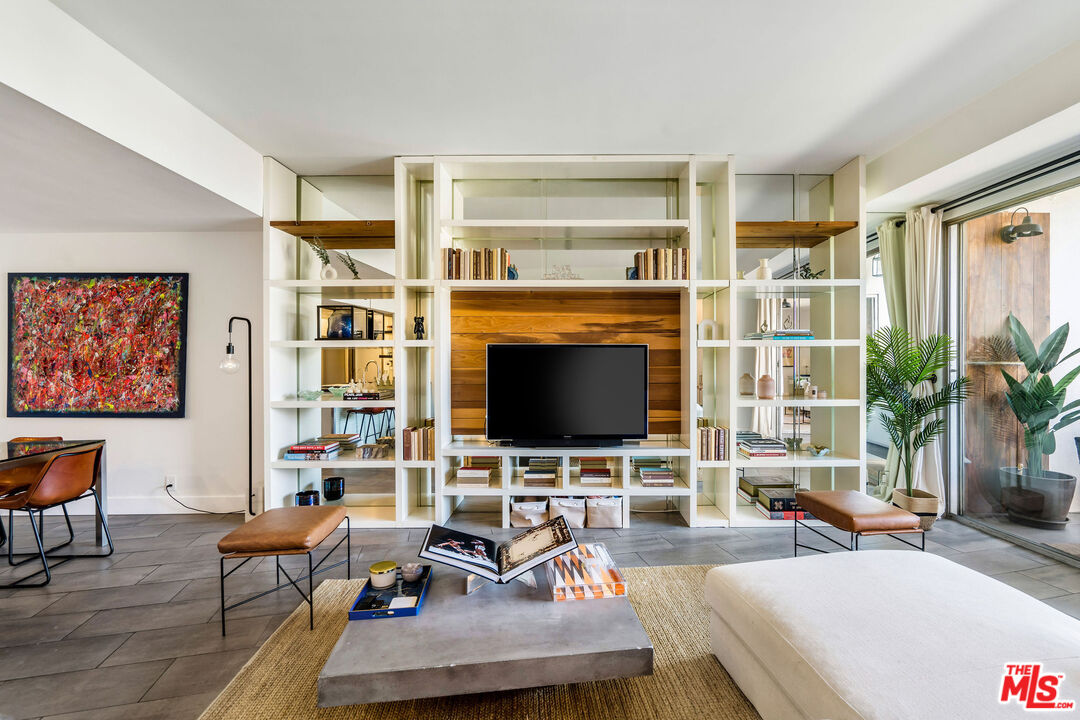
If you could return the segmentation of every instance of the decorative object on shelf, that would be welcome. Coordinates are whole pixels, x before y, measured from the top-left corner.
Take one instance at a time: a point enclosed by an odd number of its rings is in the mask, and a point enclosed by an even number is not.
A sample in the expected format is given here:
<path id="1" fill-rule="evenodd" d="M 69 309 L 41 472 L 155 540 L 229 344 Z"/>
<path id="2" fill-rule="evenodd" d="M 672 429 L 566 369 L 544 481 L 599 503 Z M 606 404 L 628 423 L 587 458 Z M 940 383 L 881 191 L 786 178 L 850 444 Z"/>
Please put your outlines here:
<path id="1" fill-rule="evenodd" d="M 800 450 L 803 442 L 803 438 L 799 437 L 788 437 L 783 439 L 786 446 L 789 451 L 796 452 Z"/>
<path id="2" fill-rule="evenodd" d="M 516 269 L 514 278 L 509 275 L 509 256 L 506 248 L 488 248 L 472 249 L 442 248 L 443 279 L 454 280 L 495 280 L 516 279 Z"/>
<path id="3" fill-rule="evenodd" d="M 1076 477 L 1043 468 L 1043 456 L 1053 454 L 1057 447 L 1055 433 L 1080 419 L 1076 401 L 1065 403 L 1068 387 L 1080 372 L 1080 367 L 1066 373 L 1055 383 L 1050 376 L 1063 361 L 1080 351 L 1076 349 L 1061 358 L 1070 332 L 1066 323 L 1049 334 L 1037 351 L 1026 329 L 1011 312 L 1008 319 L 1014 346 L 1029 375 L 1020 382 L 1002 368 L 1002 374 L 1008 386 L 1006 400 L 1024 430 L 1025 447 L 1028 457 L 1026 466 L 1000 468 L 1001 500 L 1010 520 L 1021 524 L 1050 529 L 1065 529 L 1076 488 Z"/>
<path id="4" fill-rule="evenodd" d="M 807 385 L 804 391 L 804 395 L 806 399 L 818 399 L 819 395 L 819 391 L 818 386 L 814 385 Z"/>
<path id="5" fill-rule="evenodd" d="M 757 397 L 760 399 L 775 399 L 776 387 L 775 379 L 768 374 L 764 374 L 757 380 Z"/>
<path id="6" fill-rule="evenodd" d="M 296 506 L 316 506 L 320 504 L 319 494 L 319 490 L 305 490 L 295 493 L 294 500 Z"/>
<path id="7" fill-rule="evenodd" d="M 333 386 L 329 388 L 329 391 L 333 397 L 337 400 L 343 400 L 347 389 L 345 386 Z"/>
<path id="8" fill-rule="evenodd" d="M 395 445 L 395 438 L 392 436 L 379 436 L 376 441 L 377 444 L 384 447 L 388 452 L 394 449 Z"/>
<path id="9" fill-rule="evenodd" d="M 1003 242 L 1010 244 L 1020 237 L 1025 237 L 1038 236 L 1044 234 L 1041 225 L 1033 222 L 1026 207 L 1019 207 L 1012 214 L 1010 218 L 1010 223 L 1001 229 L 1000 234 Z M 1020 225 L 1014 225 L 1013 222 L 1017 213 L 1024 210 L 1024 215 Z"/>
<path id="10" fill-rule="evenodd" d="M 387 560 L 374 563 L 369 567 L 369 578 L 371 586 L 376 589 L 386 589 L 394 586 L 397 581 L 397 566 L 396 562 Z"/>
<path id="11" fill-rule="evenodd" d="M 378 362 L 374 360 L 369 360 L 365 365 L 362 376 L 362 384 L 364 392 L 376 392 L 380 389 L 378 385 L 379 367 Z M 369 369 L 374 365 L 374 376 L 369 382 Z"/>
<path id="12" fill-rule="evenodd" d="M 685 280 L 689 278 L 689 248 L 652 248 L 635 253 L 636 280 Z"/>
<path id="13" fill-rule="evenodd" d="M 570 265 L 554 265 L 551 270 L 543 274 L 542 278 L 546 280 L 582 280 L 582 277 L 574 272 Z"/>
<path id="14" fill-rule="evenodd" d="M 401 573 L 403 581 L 408 582 L 414 582 L 418 580 L 423 572 L 424 566 L 419 563 L 413 562 L 403 563 L 401 567 Z"/>
<path id="15" fill-rule="evenodd" d="M 377 459 L 385 457 L 387 453 L 387 448 L 383 445 L 375 443 L 373 444 L 363 444 L 358 446 L 357 451 L 357 457 L 360 459 Z"/>
<path id="16" fill-rule="evenodd" d="M 921 516 L 920 526 L 925 530 L 930 529 L 937 516 L 939 499 L 930 493 L 914 488 L 914 467 L 921 449 L 930 444 L 945 431 L 945 420 L 941 415 L 946 409 L 963 401 L 967 395 L 968 378 L 963 376 L 951 381 L 939 382 L 954 358 L 951 338 L 946 335 L 931 335 L 917 343 L 902 327 L 883 327 L 876 333 L 867 337 L 866 386 L 868 415 L 876 410 L 892 444 L 899 452 L 905 488 L 894 488 L 892 495 L 892 503 Z M 1063 344 L 1064 335 L 1061 343 L 1050 343 L 1045 361 L 1056 362 Z M 1044 363 L 1032 347 L 1030 372 L 1035 373 Z"/>
<path id="17" fill-rule="evenodd" d="M 248 372 L 248 431 L 247 435 L 248 443 L 248 511 L 249 515 L 255 515 L 254 503 L 253 470 L 253 379 L 252 356 L 253 349 L 251 341 L 252 325 L 248 318 L 239 316 L 231 316 L 228 322 L 228 337 L 225 356 L 219 365 L 219 369 L 228 374 L 235 374 L 239 369 L 239 363 L 232 340 L 233 323 L 237 321 L 245 323 L 247 328 Z M 321 398 L 321 391 L 317 391 L 315 399 Z M 312 391 L 300 391 L 301 397 L 304 392 Z"/>
<path id="18" fill-rule="evenodd" d="M 771 267 L 769 266 L 769 262 L 767 258 L 761 258 L 759 261 L 759 265 L 757 269 L 758 279 L 772 279 L 773 275 Z"/>
<path id="19" fill-rule="evenodd" d="M 707 319 L 701 321 L 698 326 L 698 340 L 716 340 L 720 339 L 720 324 L 714 320 Z"/>
<path id="20" fill-rule="evenodd" d="M 315 401 L 320 400 L 324 393 L 320 390 L 301 390 L 297 392 L 297 396 L 300 400 L 307 401 Z"/>
<path id="21" fill-rule="evenodd" d="M 828 446 L 822 445 L 808 444 L 807 449 L 813 457 L 823 457 L 829 454 L 831 450 Z"/>
<path id="22" fill-rule="evenodd" d="M 515 265 L 512 264 L 507 267 L 507 280 L 519 280 L 519 272 Z"/>
<path id="23" fill-rule="evenodd" d="M 739 395 L 746 397 L 751 397 L 755 395 L 756 382 L 752 375 L 748 373 L 745 373 L 739 378 L 738 385 Z"/>
<path id="24" fill-rule="evenodd" d="M 399 572 L 395 570 L 393 582 L 384 589 L 376 588 L 372 582 L 366 583 L 348 613 L 348 620 L 378 619 L 401 617 L 414 617 L 421 611 L 430 581 L 432 569 L 431 565 L 423 566 L 416 563 L 407 563 Z M 416 572 L 407 574 L 404 568 L 413 566 L 419 568 Z"/>
<path id="25" fill-rule="evenodd" d="M 790 316 L 786 316 L 783 321 L 783 330 L 791 330 L 793 326 L 793 321 Z"/>
<path id="26" fill-rule="evenodd" d="M 807 263 L 799 267 L 799 277 L 802 279 L 814 280 L 819 279 L 823 276 L 826 270 L 822 269 L 816 272 L 812 272 L 810 265 Z"/>
<path id="27" fill-rule="evenodd" d="M 112 417 L 179 418 L 185 415 L 186 339 L 188 274 L 94 273 L 25 274 L 8 273 L 8 417 Z"/>
<path id="28" fill-rule="evenodd" d="M 588 543 L 579 545 L 565 555 L 553 559 L 544 564 L 553 601 L 564 601 L 611 598 L 625 596 L 627 591 L 627 583 L 603 543 Z"/>
<path id="29" fill-rule="evenodd" d="M 769 332 L 769 327 L 767 321 L 762 321 L 759 326 L 759 332 L 763 335 Z"/>
<path id="30" fill-rule="evenodd" d="M 362 338 L 362 330 L 360 335 L 355 334 L 357 330 L 355 323 L 355 307 L 348 305 L 318 305 L 317 310 L 318 323 L 316 340 L 348 340 Z"/>
<path id="31" fill-rule="evenodd" d="M 413 317 L 414 323 L 413 334 L 415 340 L 425 340 L 425 320 L 424 316 L 418 316 Z"/>
<path id="32" fill-rule="evenodd" d="M 828 398 L 828 392 L 824 390 L 818 390 L 816 394 L 817 399 L 823 400 Z"/>
<path id="33" fill-rule="evenodd" d="M 305 239 L 321 263 L 320 277 L 324 280 L 333 280 L 337 278 L 337 271 L 331 264 L 331 259 L 328 252 L 322 242 L 317 238 Z"/>
<path id="34" fill-rule="evenodd" d="M 360 277 L 356 262 L 351 256 L 348 251 L 340 252 L 334 252 L 352 275 L 354 279 L 359 279 Z"/>
<path id="35" fill-rule="evenodd" d="M 626 280 L 638 280 L 638 271 L 637 267 L 626 267 Z"/>
<path id="36" fill-rule="evenodd" d="M 324 478 L 322 481 L 322 494 L 324 499 L 329 502 L 336 502 L 341 500 L 344 496 L 345 481 L 343 477 L 337 476 Z"/>

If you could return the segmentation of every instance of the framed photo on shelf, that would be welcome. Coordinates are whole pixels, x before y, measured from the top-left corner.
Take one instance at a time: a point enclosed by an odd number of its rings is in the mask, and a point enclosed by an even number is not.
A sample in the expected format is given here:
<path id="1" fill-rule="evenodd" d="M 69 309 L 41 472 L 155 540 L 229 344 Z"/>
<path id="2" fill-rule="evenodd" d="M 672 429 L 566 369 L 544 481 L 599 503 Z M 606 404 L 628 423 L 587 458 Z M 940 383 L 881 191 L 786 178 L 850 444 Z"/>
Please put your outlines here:
<path id="1" fill-rule="evenodd" d="M 355 321 L 355 307 L 347 305 L 318 305 L 317 310 L 318 315 L 317 334 L 317 340 L 348 340 L 364 338 L 363 323 L 359 328 Z"/>

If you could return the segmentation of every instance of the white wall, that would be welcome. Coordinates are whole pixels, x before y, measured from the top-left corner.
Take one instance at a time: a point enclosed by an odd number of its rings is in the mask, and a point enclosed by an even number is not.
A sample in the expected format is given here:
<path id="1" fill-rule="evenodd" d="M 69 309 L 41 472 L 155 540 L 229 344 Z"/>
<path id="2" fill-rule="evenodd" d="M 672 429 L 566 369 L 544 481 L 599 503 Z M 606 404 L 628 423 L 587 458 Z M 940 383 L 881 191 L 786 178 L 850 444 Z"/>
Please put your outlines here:
<path id="1" fill-rule="evenodd" d="M 226 375 L 217 369 L 225 348 L 228 317 L 235 315 L 250 317 L 254 324 L 253 348 L 261 348 L 260 307 L 262 265 L 260 232 L 206 233 L 160 233 L 0 235 L 0 256 L 7 283 L 7 272 L 189 272 L 188 335 L 185 419 L 0 418 L 0 439 L 21 435 L 60 435 L 66 438 L 104 438 L 107 442 L 108 493 L 111 513 L 186 512 L 167 497 L 163 488 L 165 475 L 176 476 L 174 493 L 188 504 L 218 512 L 246 508 L 247 481 L 246 394 L 246 368 L 236 375 Z M 261 352 L 254 354 L 254 474 L 258 488 L 262 474 Z M 241 356 L 246 356 L 244 325 L 237 323 L 234 341 Z M 0 323 L 0 353 L 7 368 L 7 321 Z M 7 318 L 7 291 L 2 295 L 3 318 Z M 87 506 L 77 508 L 75 512 L 90 512 Z M 6 408 L 6 378 L 2 390 Z"/>

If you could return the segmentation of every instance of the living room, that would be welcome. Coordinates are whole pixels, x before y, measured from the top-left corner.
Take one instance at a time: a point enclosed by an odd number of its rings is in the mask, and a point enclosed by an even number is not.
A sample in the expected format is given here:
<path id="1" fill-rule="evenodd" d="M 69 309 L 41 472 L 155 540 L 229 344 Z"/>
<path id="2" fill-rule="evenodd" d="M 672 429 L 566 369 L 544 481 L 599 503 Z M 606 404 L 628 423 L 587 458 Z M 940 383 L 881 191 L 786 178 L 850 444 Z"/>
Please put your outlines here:
<path id="1" fill-rule="evenodd" d="M 0 6 L 0 254 L 7 284 L 0 501 L 0 718 L 350 718 L 473 717 L 976 718 L 1075 714 L 1080 692 L 1080 337 L 1069 332 L 1075 311 L 1073 237 L 1080 224 L 1080 6 L 1068 0 L 861 1 L 523 4 L 446 2 L 439 4 L 16 0 Z"/>

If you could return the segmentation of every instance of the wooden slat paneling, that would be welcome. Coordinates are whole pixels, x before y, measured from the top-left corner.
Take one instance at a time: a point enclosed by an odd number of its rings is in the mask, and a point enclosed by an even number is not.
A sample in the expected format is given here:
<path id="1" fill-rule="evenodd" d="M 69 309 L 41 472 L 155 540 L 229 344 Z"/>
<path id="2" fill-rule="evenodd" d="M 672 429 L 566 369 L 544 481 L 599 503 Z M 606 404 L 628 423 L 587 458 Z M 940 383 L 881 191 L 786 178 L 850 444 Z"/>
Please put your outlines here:
<path id="1" fill-rule="evenodd" d="M 486 345 L 490 343 L 542 342 L 551 343 L 644 343 L 650 345 L 649 432 L 656 434 L 677 434 L 681 432 L 682 395 L 681 380 L 681 305 L 678 291 L 667 293 L 614 290 L 605 292 L 540 291 L 474 292 L 452 292 L 450 315 L 451 352 L 451 427 L 454 434 L 484 434 Z"/>

